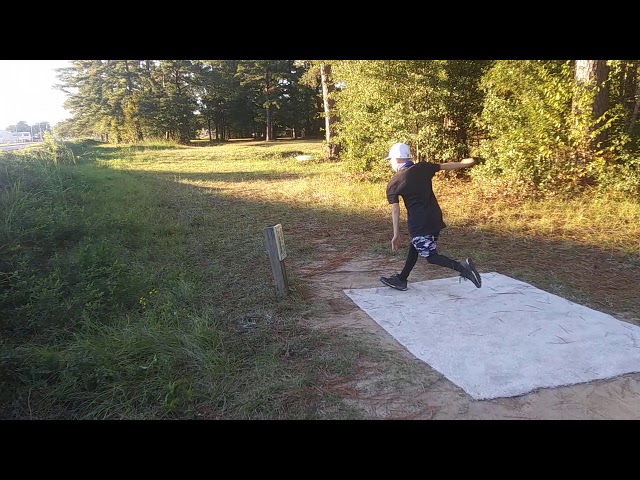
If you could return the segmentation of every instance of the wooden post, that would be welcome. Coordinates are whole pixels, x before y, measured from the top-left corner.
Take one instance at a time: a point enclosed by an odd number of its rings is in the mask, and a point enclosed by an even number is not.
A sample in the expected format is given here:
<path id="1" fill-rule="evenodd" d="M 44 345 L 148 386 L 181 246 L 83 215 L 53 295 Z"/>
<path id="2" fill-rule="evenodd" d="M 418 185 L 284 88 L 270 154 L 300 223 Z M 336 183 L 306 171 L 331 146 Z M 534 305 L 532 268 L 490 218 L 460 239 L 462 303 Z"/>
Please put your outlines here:
<path id="1" fill-rule="evenodd" d="M 286 252 L 281 223 L 276 225 L 264 227 L 264 233 L 266 242 L 266 246 L 270 261 L 278 295 L 284 296 L 288 295 L 289 288 L 284 261 L 286 257 Z"/>

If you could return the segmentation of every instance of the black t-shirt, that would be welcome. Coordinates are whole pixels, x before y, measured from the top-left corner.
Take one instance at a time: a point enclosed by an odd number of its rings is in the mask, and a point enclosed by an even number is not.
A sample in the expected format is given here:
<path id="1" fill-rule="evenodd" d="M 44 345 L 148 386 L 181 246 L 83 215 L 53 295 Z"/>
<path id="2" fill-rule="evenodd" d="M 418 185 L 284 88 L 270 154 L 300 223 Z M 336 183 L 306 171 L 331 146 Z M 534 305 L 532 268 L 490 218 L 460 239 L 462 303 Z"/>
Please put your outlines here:
<path id="1" fill-rule="evenodd" d="M 427 162 L 420 162 L 396 172 L 387 185 L 386 193 L 389 204 L 398 203 L 401 196 L 407 210 L 407 224 L 410 236 L 412 237 L 438 234 L 446 225 L 443 220 L 442 212 L 432 188 L 432 178 L 440 169 L 440 164 Z"/>

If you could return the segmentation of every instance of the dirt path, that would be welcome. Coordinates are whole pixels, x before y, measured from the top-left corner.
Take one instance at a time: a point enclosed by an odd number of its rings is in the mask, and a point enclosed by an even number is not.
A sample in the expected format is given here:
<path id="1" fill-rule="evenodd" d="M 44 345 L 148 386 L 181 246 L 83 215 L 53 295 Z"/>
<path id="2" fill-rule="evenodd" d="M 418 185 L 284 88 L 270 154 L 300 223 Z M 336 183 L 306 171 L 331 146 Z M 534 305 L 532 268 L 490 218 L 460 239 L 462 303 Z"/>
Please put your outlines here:
<path id="1" fill-rule="evenodd" d="M 338 252 L 320 241 L 316 247 L 324 260 L 311 263 L 292 263 L 290 267 L 309 284 L 308 295 L 327 306 L 327 312 L 311 321 L 314 328 L 338 328 L 341 332 L 358 331 L 372 334 L 382 349 L 387 348 L 399 353 L 417 374 L 411 374 L 411 382 L 390 382 L 388 372 L 384 372 L 382 365 L 363 365 L 361 378 L 349 385 L 342 385 L 341 392 L 365 410 L 371 419 L 561 419 L 640 419 L 640 374 L 630 374 L 615 379 L 536 391 L 522 396 L 482 401 L 475 400 L 427 364 L 417 359 L 345 295 L 342 289 L 379 287 L 379 276 L 395 272 L 402 260 L 385 256 L 378 258 L 351 258 L 351 254 Z M 418 262 L 410 279 L 415 282 L 445 276 L 440 271 L 424 262 Z"/>

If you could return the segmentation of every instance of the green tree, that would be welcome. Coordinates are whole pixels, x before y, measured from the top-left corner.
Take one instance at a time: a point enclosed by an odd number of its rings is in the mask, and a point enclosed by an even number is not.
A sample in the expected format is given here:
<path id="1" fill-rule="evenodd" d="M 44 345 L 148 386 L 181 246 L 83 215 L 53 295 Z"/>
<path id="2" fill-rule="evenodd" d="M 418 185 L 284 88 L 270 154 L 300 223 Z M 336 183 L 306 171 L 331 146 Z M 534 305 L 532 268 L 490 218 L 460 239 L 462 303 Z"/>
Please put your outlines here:
<path id="1" fill-rule="evenodd" d="M 575 155 L 576 147 L 581 141 L 582 134 L 576 127 L 572 106 L 574 99 L 574 71 L 570 60 L 529 60 L 501 61 L 496 62 L 483 78 L 481 85 L 486 95 L 479 123 L 486 133 L 486 139 L 480 144 L 479 153 L 487 162 L 474 168 L 470 174 L 487 179 L 497 177 L 506 182 L 511 191 L 551 191 L 564 188 L 570 189 L 580 183 L 584 171 L 579 166 Z"/>
<path id="2" fill-rule="evenodd" d="M 328 60 L 297 60 L 296 63 L 304 66 L 304 71 L 300 79 L 300 83 L 308 88 L 311 96 L 307 105 L 307 110 L 306 117 L 304 121 L 307 133 L 314 137 L 324 133 L 325 142 L 327 146 L 326 154 L 326 158 L 330 158 L 337 153 L 338 146 L 333 140 L 334 133 L 337 122 L 337 114 L 335 111 L 335 100 L 328 94 L 334 92 L 336 88 L 335 82 L 327 83 L 328 75 L 322 75 L 321 65 L 330 64 Z M 331 115 L 327 116 L 327 112 L 331 112 Z"/>
<path id="3" fill-rule="evenodd" d="M 241 137 L 246 131 L 253 132 L 253 107 L 246 101 L 245 94 L 247 88 L 240 85 L 240 79 L 236 76 L 239 60 L 202 60 L 197 62 L 200 71 L 196 77 L 197 81 L 196 93 L 198 98 L 198 107 L 203 119 L 203 127 L 209 131 L 210 140 L 215 136 L 215 140 L 225 140 L 231 138 L 233 130 Z"/>
<path id="4" fill-rule="evenodd" d="M 31 128 L 26 121 L 19 121 L 15 127 L 15 132 L 30 132 Z"/>
<path id="5" fill-rule="evenodd" d="M 160 60 L 155 70 L 159 83 L 162 87 L 157 98 L 166 131 L 166 138 L 175 140 L 187 144 L 195 134 L 196 126 L 194 119 L 197 102 L 191 83 L 191 78 L 197 68 L 191 60 Z"/>
<path id="6" fill-rule="evenodd" d="M 341 86 L 333 95 L 336 101 L 337 113 L 340 119 L 337 129 L 337 140 L 342 147 L 341 156 L 349 162 L 349 168 L 357 171 L 387 173 L 387 166 L 380 162 L 391 144 L 399 141 L 407 143 L 412 147 L 418 159 L 433 160 L 460 158 L 469 151 L 470 136 L 469 131 L 482 105 L 482 93 L 478 85 L 482 75 L 491 62 L 481 61 L 404 60 L 379 60 L 355 61 L 349 60 L 332 62 L 334 81 Z"/>
<path id="7" fill-rule="evenodd" d="M 612 122 L 608 133 L 609 145 L 614 151 L 621 153 L 620 146 L 625 150 L 637 151 L 639 146 L 640 128 L 638 128 L 638 121 L 640 110 L 640 84 L 639 80 L 640 66 L 640 60 L 608 60 L 607 64 L 608 74 L 607 84 L 609 103 L 607 113 Z"/>
<path id="8" fill-rule="evenodd" d="M 607 141 L 606 116 L 609 109 L 608 70 L 606 60 L 574 60 L 574 85 L 573 112 L 576 126 L 582 133 L 581 147 L 585 151 L 581 156 L 583 163 L 588 161 L 589 154 L 598 149 Z"/>
<path id="9" fill-rule="evenodd" d="M 185 143 L 192 137 L 195 129 L 194 114 L 196 107 L 195 97 L 190 83 L 193 73 L 193 62 L 188 60 L 141 61 L 137 60 L 91 60 L 87 61 L 72 61 L 69 67 L 58 69 L 59 89 L 68 94 L 65 107 L 72 112 L 73 120 L 65 127 L 76 135 L 85 134 L 99 134 L 104 141 L 140 141 L 146 136 L 157 136 L 163 131 L 165 137 Z"/>
<path id="10" fill-rule="evenodd" d="M 237 73 L 241 85 L 246 86 L 253 89 L 257 104 L 264 108 L 265 141 L 271 141 L 275 139 L 273 128 L 273 117 L 274 109 L 280 108 L 280 93 L 282 89 L 282 82 L 290 77 L 293 66 L 293 60 L 247 60 L 239 63 Z"/>
<path id="11" fill-rule="evenodd" d="M 278 129 L 291 131 L 291 137 L 295 139 L 305 135 L 310 129 L 309 118 L 316 115 L 315 106 L 316 103 L 314 98 L 317 94 L 314 88 L 310 87 L 302 81 L 308 67 L 305 63 L 294 62 L 290 66 L 288 77 L 282 79 L 280 91 L 278 95 L 278 101 L 280 106 L 274 119 L 274 127 Z"/>
<path id="12" fill-rule="evenodd" d="M 65 127 L 69 134 L 76 136 L 100 134 L 105 141 L 109 141 L 109 126 L 111 122 L 109 107 L 104 93 L 105 85 L 103 79 L 107 65 L 107 61 L 95 60 L 75 60 L 70 62 L 70 66 L 56 69 L 59 82 L 55 87 L 68 95 L 63 106 L 72 113 L 72 120 L 67 122 Z"/>

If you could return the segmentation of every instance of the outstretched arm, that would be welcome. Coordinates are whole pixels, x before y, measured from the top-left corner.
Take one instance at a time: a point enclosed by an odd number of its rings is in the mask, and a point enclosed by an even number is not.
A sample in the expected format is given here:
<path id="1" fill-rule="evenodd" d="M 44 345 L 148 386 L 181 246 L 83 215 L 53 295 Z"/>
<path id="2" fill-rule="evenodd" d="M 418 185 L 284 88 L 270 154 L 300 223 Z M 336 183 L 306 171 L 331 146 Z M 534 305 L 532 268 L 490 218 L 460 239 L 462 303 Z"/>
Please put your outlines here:
<path id="1" fill-rule="evenodd" d="M 456 170 L 470 167 L 475 165 L 479 162 L 477 158 L 466 158 L 458 162 L 448 162 L 440 164 L 440 169 L 449 171 L 450 170 Z"/>

